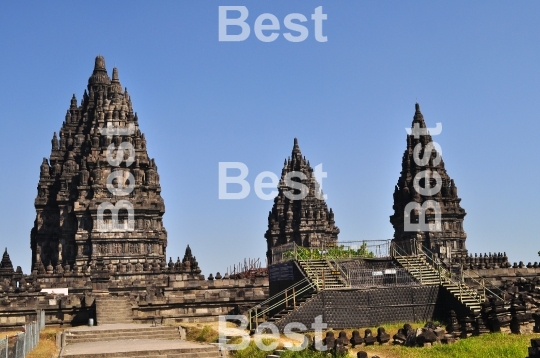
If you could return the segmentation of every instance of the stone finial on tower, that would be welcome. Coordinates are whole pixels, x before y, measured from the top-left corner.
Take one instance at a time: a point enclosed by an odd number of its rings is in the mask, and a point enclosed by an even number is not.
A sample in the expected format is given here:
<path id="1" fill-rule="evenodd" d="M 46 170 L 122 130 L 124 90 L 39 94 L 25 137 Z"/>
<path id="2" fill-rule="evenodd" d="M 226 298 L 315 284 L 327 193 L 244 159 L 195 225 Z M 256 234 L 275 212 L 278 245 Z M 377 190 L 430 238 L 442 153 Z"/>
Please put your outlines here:
<path id="1" fill-rule="evenodd" d="M 95 85 L 109 85 L 111 82 L 106 70 L 104 56 L 98 55 L 95 60 L 95 64 L 93 72 L 88 81 L 88 88 Z"/>
<path id="2" fill-rule="evenodd" d="M 48 178 L 50 174 L 50 167 L 47 158 L 43 158 L 43 159 L 40 170 L 40 178 Z M 7 249 L 6 247 L 6 251 L 7 253 Z"/>
<path id="3" fill-rule="evenodd" d="M 102 55 L 98 55 L 95 59 L 95 62 L 94 71 L 99 70 L 106 70 L 105 64 L 105 60 L 103 56 Z"/>
<path id="4" fill-rule="evenodd" d="M 113 70 L 112 78 L 111 83 L 111 91 L 115 93 L 122 93 L 122 87 L 120 83 L 119 78 L 118 71 L 116 67 L 114 67 Z"/>
<path id="5" fill-rule="evenodd" d="M 14 270 L 12 262 L 10 258 L 6 247 L 0 263 L 0 276 L 11 275 L 14 273 Z"/>
<path id="6" fill-rule="evenodd" d="M 297 138 L 294 138 L 294 143 L 292 153 L 292 157 L 294 158 L 296 154 L 301 153 L 298 142 Z"/>
<path id="7" fill-rule="evenodd" d="M 422 112 L 421 112 L 419 103 L 415 103 L 415 112 L 412 123 L 412 128 L 414 128 L 414 124 L 417 123 L 419 124 L 419 128 L 426 128 L 426 126 Z"/>
<path id="8" fill-rule="evenodd" d="M 52 151 L 57 151 L 59 148 L 59 144 L 56 132 L 54 132 L 53 135 L 53 137 L 51 141 Z"/>
<path id="9" fill-rule="evenodd" d="M 73 109 L 77 108 L 77 101 L 76 96 L 77 95 L 73 94 L 70 105 L 70 108 Z"/>

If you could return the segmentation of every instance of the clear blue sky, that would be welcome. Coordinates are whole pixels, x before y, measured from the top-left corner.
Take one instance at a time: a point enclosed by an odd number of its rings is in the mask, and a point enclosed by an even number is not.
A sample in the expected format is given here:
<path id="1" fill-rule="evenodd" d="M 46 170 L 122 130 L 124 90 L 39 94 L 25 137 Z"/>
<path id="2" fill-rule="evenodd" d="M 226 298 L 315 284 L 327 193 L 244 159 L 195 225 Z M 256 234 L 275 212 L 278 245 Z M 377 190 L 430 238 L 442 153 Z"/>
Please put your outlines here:
<path id="1" fill-rule="evenodd" d="M 0 144 L 0 245 L 7 246 L 14 263 L 30 271 L 30 232 L 35 217 L 34 202 L 42 157 L 49 157 L 52 133 L 59 130 L 74 92 L 80 101 L 97 54 L 105 56 L 109 72 L 116 63 L 122 85 L 128 88 L 147 140 L 149 156 L 156 158 L 166 207 L 165 224 L 169 237 L 168 256 L 181 256 L 189 243 L 206 276 L 247 258 L 264 258 L 267 215 L 273 202 L 260 200 L 253 192 L 244 200 L 218 200 L 218 162 L 237 161 L 247 164 L 251 185 L 257 174 L 267 170 L 280 174 L 284 158 L 290 154 L 296 136 L 302 151 L 313 165 L 321 163 L 328 176 L 322 184 L 341 231 L 340 240 L 391 239 L 392 193 L 400 172 L 406 134 L 414 113 L 414 102 L 419 102 L 429 127 L 440 121 L 444 130 L 438 138 L 449 175 L 455 180 L 467 214 L 464 224 L 469 252 L 506 251 L 512 261 L 538 261 L 540 201 L 540 140 L 540 2 L 527 1 L 239 1 L 6 2 L 0 4 L 0 118 L 2 125 Z M 246 5 L 251 27 L 259 13 L 272 12 L 281 22 L 288 13 L 303 13 L 308 19 L 318 5 L 329 16 L 322 26 L 327 43 L 315 41 L 312 21 L 308 20 L 309 38 L 296 44 L 279 37 L 275 42 L 263 43 L 252 34 L 245 42 L 218 42 L 218 9 L 219 5 Z"/>

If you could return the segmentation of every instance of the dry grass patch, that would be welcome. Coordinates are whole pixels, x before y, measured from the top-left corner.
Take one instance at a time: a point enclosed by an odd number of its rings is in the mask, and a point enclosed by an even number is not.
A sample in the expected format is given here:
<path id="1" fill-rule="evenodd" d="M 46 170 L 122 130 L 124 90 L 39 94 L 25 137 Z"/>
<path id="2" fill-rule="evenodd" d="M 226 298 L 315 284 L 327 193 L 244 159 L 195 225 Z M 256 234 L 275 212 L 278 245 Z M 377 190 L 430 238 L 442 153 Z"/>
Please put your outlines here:
<path id="1" fill-rule="evenodd" d="M 190 341 L 194 341 L 204 343 L 214 343 L 218 341 L 219 335 L 218 331 L 213 328 L 209 325 L 204 325 L 203 327 L 193 326 L 186 326 L 186 340 Z"/>
<path id="2" fill-rule="evenodd" d="M 62 330 L 61 328 L 44 328 L 40 333 L 40 341 L 37 347 L 28 354 L 26 358 L 47 358 L 56 357 L 59 353 L 56 347 L 56 333 Z"/>

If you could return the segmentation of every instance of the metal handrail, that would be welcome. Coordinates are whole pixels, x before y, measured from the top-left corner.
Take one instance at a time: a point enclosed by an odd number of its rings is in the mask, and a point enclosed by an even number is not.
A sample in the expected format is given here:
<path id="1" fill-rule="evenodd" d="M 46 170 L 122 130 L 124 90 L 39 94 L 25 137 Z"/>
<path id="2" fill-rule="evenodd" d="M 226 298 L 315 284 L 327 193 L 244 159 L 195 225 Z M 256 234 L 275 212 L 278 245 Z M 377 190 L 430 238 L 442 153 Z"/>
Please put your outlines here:
<path id="1" fill-rule="evenodd" d="M 447 272 L 451 275 L 450 271 L 444 266 L 446 266 L 441 260 L 437 258 L 433 252 L 424 246 L 422 245 L 418 249 L 427 257 L 432 261 L 440 266 Z M 498 299 L 502 300 L 502 298 L 494 292 L 486 287 L 484 283 L 480 282 L 462 270 L 461 271 L 462 281 L 464 276 L 473 281 L 481 287 L 484 291 L 488 290 L 487 291 Z M 485 302 L 485 293 L 483 294 Z M 477 292 L 475 293 L 480 296 Z M 473 290 L 472 288 L 469 289 Z"/>
<path id="2" fill-rule="evenodd" d="M 486 291 L 498 298 L 501 299 L 496 293 L 486 287 L 484 283 L 477 280 L 466 273 L 461 275 L 461 280 L 457 281 L 452 278 L 452 273 L 438 257 L 429 249 L 422 245 L 417 245 L 415 238 L 412 242 L 411 252 L 414 252 L 412 256 L 422 256 L 426 264 L 433 266 L 439 277 L 440 285 L 443 280 L 448 283 L 455 285 L 459 288 L 459 298 L 462 302 L 464 291 L 471 297 L 478 301 L 480 303 L 486 300 Z M 482 289 L 483 293 L 481 295 L 477 290 L 470 287 L 464 282 L 465 275 L 469 279 L 477 283 Z M 394 255 L 405 259 L 407 263 L 409 267 L 409 262 L 407 258 L 408 255 L 402 255 L 400 251 L 400 247 L 394 243 L 391 250 Z"/>
<path id="3" fill-rule="evenodd" d="M 304 258 L 300 258 L 297 260 L 300 264 L 300 265 L 307 275 L 306 279 L 311 280 L 310 282 L 315 285 L 317 292 L 321 289 L 319 281 L 319 276 L 318 276 L 316 268 L 311 267 L 310 264 L 310 259 Z M 314 277 L 315 282 L 309 277 L 311 272 Z M 322 284 L 322 289 L 324 289 L 324 277 L 323 275 Z M 300 262 L 301 259 L 301 264 Z"/>
<path id="4" fill-rule="evenodd" d="M 334 268 L 334 267 L 332 267 L 332 263 L 335 265 L 335 266 L 336 271 L 340 271 L 343 275 L 340 275 L 343 277 L 341 277 L 344 282 L 346 287 L 350 287 L 350 281 L 345 273 L 345 270 L 339 265 L 338 261 L 334 258 L 330 257 L 331 261 L 327 258 L 326 261 L 331 268 Z"/>
<path id="5" fill-rule="evenodd" d="M 285 292 L 297 287 L 307 282 L 309 282 L 309 277 L 308 279 L 307 277 L 302 280 L 280 292 L 262 302 L 259 303 L 248 310 L 248 312 L 257 308 L 261 308 L 263 306 L 267 304 L 278 296 L 282 294 L 285 294 Z"/>
<path id="6" fill-rule="evenodd" d="M 410 264 L 410 262 L 408 258 L 409 256 L 405 254 L 406 255 L 400 254 L 397 248 L 400 246 L 394 245 L 393 244 L 391 249 L 393 253 L 394 251 L 394 257 L 397 253 L 398 256 L 406 260 L 407 265 L 407 269 L 412 272 L 413 270 L 418 272 L 420 275 L 420 283 L 422 283 L 421 274 L 421 269 L 416 268 Z"/>
<path id="7" fill-rule="evenodd" d="M 477 270 L 471 269 L 467 269 L 466 272 L 467 278 L 468 278 L 475 281 L 475 282 L 479 282 L 470 275 L 470 273 L 476 273 L 477 277 L 482 279 L 482 281 L 481 285 L 484 290 L 488 289 L 487 290 L 500 299 L 505 300 L 505 292 L 498 288 L 494 287 L 494 282 L 491 280 L 487 279 L 487 283 L 491 284 L 491 287 L 499 291 L 502 297 L 502 298 L 498 295 L 489 290 L 485 284 L 486 279 L 482 276 L 480 274 Z M 462 272 L 464 272 L 463 269 L 462 267 Z"/>
<path id="8" fill-rule="evenodd" d="M 309 276 L 310 271 L 317 279 L 315 285 L 317 286 L 317 290 L 321 289 L 318 282 L 318 277 L 317 270 L 310 266 L 310 262 L 313 258 L 312 255 L 312 250 L 308 249 L 309 253 L 309 257 L 302 254 L 303 252 L 298 250 L 298 245 L 295 243 L 293 243 L 294 251 L 294 256 L 295 260 L 300 261 L 301 259 L 303 268 Z M 319 259 L 321 260 L 325 260 L 330 268 L 333 269 L 333 267 L 329 260 L 329 259 L 333 260 L 337 270 L 339 270 L 345 277 L 345 271 L 341 267 L 335 258 L 327 254 Z M 344 278 L 346 287 L 350 287 L 350 281 Z M 322 282 L 323 286 L 322 289 L 324 289 L 324 276 Z"/>
<path id="9" fill-rule="evenodd" d="M 284 304 L 288 307 L 288 301 L 292 299 L 296 307 L 296 298 L 301 295 L 308 291 L 313 289 L 317 290 L 315 285 L 311 281 L 310 279 L 306 278 L 305 279 L 273 296 L 262 303 L 259 304 L 248 310 L 247 314 L 249 322 L 249 328 L 251 332 L 253 323 L 254 322 L 257 329 L 258 325 L 257 319 L 262 316 L 271 311 Z M 262 304 L 265 302 L 269 302 L 273 299 L 277 298 L 284 293 L 285 297 L 272 305 L 263 309 L 258 312 L 258 308 L 262 308 Z M 303 287 L 299 290 L 293 290 L 302 283 L 307 283 L 307 285 Z M 288 296 L 286 293 L 292 288 L 293 292 L 292 296 Z"/>

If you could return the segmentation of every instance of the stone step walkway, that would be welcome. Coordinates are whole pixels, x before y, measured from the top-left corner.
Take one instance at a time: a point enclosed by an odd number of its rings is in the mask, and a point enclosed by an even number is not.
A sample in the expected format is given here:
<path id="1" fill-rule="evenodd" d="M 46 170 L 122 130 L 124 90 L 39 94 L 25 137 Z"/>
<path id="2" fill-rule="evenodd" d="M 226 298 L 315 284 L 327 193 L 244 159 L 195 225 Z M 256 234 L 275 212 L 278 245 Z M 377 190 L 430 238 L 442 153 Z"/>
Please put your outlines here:
<path id="1" fill-rule="evenodd" d="M 96 320 L 98 325 L 106 324 L 133 323 L 131 305 L 127 297 L 102 296 L 96 298 Z"/>
<path id="2" fill-rule="evenodd" d="M 75 328 L 66 331 L 66 343 L 97 342 L 105 340 L 109 341 L 113 340 L 146 339 L 150 338 L 155 339 L 180 339 L 181 336 L 177 327 L 167 326 L 160 326 L 154 327 L 146 325 L 125 324 L 123 325 L 103 325 L 96 327 L 87 327 L 90 329 L 80 328 Z"/>
<path id="3" fill-rule="evenodd" d="M 313 282 L 317 282 L 325 289 L 336 289 L 345 288 L 346 284 L 340 276 L 334 275 L 331 273 L 338 271 L 334 268 L 330 262 L 324 259 L 298 259 L 298 262 L 302 269 L 306 274 Z"/>
<path id="4" fill-rule="evenodd" d="M 477 290 L 470 287 L 463 282 L 455 282 L 439 272 L 429 263 L 423 255 L 418 255 L 416 256 L 395 256 L 396 261 L 403 267 L 417 280 L 424 285 L 440 285 L 460 301 L 465 306 L 475 313 L 480 313 L 482 300 Z"/>
<path id="5" fill-rule="evenodd" d="M 125 340 L 94 342 L 89 342 L 69 344 L 65 347 L 61 357 L 78 358 L 117 358 L 121 357 L 140 358 L 215 358 L 221 357 L 218 347 L 213 345 L 205 345 L 179 340 L 163 340 L 141 339 Z"/>
<path id="6" fill-rule="evenodd" d="M 142 325 L 130 323 L 132 324 L 110 324 L 90 327 L 86 326 L 77 327 L 66 330 L 66 344 L 63 349 L 61 357 L 80 358 L 116 358 L 120 357 L 141 358 L 215 358 L 222 357 L 217 345 L 204 345 L 179 339 L 181 335 L 177 327 Z"/>

